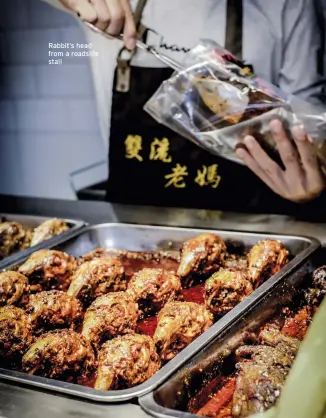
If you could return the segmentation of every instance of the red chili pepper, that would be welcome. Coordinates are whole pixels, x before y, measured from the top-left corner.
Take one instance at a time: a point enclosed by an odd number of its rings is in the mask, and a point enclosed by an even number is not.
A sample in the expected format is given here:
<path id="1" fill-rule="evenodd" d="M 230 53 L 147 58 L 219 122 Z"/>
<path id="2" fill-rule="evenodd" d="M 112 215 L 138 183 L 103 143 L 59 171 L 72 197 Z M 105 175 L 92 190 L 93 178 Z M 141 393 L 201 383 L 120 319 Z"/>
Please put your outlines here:
<path id="1" fill-rule="evenodd" d="M 216 417 L 222 408 L 228 404 L 232 399 L 235 388 L 235 378 L 231 378 L 206 404 L 205 406 L 200 409 L 197 413 L 197 415 L 209 417 Z"/>
<path id="2" fill-rule="evenodd" d="M 284 335 L 299 339 L 299 340 L 303 340 L 306 333 L 309 325 L 311 321 L 311 313 L 308 307 L 304 307 L 296 313 L 294 317 L 287 319 L 282 329 L 282 332 Z"/>

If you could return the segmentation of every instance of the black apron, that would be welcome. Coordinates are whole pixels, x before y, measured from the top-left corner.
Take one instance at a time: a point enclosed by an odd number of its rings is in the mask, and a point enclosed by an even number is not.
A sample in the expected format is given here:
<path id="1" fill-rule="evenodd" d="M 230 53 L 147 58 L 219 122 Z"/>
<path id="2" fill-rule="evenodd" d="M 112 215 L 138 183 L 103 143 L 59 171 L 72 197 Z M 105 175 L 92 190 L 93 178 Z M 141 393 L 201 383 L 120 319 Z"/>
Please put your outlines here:
<path id="1" fill-rule="evenodd" d="M 165 68 L 142 68 L 129 66 L 126 80 L 127 88 L 113 91 L 109 157 L 109 177 L 107 189 L 107 200 L 117 203 L 213 209 L 243 212 L 251 212 L 270 211 L 270 200 L 275 204 L 272 212 L 276 213 L 275 200 L 282 201 L 271 191 L 246 167 L 216 156 L 202 149 L 164 126 L 159 124 L 143 110 L 143 106 L 155 92 L 164 80 L 171 76 L 172 70 Z M 226 46 L 235 56 L 242 57 L 242 0 L 229 0 L 227 10 Z M 118 84 L 119 67 L 115 73 L 114 87 Z M 285 210 L 280 208 L 281 213 Z"/>

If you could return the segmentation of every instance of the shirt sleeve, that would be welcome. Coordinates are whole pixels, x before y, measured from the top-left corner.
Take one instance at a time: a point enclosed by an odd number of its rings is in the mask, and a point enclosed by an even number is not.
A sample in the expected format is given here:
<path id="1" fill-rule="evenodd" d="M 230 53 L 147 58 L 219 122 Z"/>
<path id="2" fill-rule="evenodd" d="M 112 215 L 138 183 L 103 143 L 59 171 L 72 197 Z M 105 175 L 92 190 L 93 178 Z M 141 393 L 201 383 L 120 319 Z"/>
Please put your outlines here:
<path id="1" fill-rule="evenodd" d="M 280 87 L 287 93 L 293 94 L 318 105 L 325 104 L 325 80 L 319 72 L 318 59 L 322 45 L 314 2 L 310 0 L 286 0 L 283 12 L 283 60 L 279 80 Z"/>

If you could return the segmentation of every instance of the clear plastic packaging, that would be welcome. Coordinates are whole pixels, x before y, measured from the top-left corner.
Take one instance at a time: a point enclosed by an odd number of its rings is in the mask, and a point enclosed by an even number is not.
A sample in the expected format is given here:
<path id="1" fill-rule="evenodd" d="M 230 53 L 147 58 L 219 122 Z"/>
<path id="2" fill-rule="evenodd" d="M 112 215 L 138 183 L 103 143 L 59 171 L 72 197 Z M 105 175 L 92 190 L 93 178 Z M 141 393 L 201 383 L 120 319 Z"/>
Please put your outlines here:
<path id="1" fill-rule="evenodd" d="M 244 137 L 249 134 L 254 136 L 269 155 L 279 160 L 274 141 L 270 133 L 269 124 L 272 119 L 279 118 L 284 122 L 287 129 L 296 124 L 301 124 L 318 148 L 318 154 L 326 167 L 326 160 L 322 151 L 326 135 L 326 117 L 325 110 L 305 102 L 293 96 L 289 96 L 276 87 L 253 74 L 244 64 L 231 55 L 228 51 L 211 41 L 203 41 L 188 54 L 184 64 L 184 70 L 173 74 L 171 78 L 165 81 L 154 95 L 145 105 L 145 110 L 160 123 L 165 125 L 210 152 L 236 162 L 242 163 L 235 152 L 236 147 L 240 145 Z"/>

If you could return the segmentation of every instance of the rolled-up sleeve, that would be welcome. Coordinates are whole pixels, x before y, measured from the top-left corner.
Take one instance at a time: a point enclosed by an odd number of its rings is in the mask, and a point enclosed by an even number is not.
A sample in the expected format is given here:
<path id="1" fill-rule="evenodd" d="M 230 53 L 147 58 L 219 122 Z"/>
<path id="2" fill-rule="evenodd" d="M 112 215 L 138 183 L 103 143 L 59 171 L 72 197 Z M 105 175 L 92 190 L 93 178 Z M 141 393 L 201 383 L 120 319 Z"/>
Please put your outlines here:
<path id="1" fill-rule="evenodd" d="M 318 70 L 318 58 L 322 44 L 321 39 L 314 2 L 310 0 L 286 0 L 283 12 L 283 59 L 279 79 L 279 86 L 286 92 L 293 94 L 318 105 L 325 104 L 326 100 L 325 95 L 325 80 Z"/>

